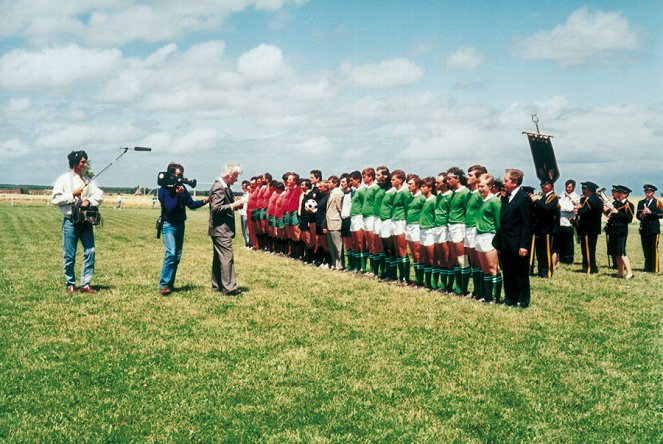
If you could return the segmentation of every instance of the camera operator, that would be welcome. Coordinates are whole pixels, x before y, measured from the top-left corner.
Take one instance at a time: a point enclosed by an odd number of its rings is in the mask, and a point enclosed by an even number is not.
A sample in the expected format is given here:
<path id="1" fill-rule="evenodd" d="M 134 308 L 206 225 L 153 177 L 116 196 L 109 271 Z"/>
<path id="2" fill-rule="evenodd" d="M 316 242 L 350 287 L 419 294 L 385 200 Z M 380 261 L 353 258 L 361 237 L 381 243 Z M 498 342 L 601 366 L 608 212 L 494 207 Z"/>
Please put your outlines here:
<path id="1" fill-rule="evenodd" d="M 76 292 L 75 263 L 77 246 L 79 239 L 84 246 L 84 256 L 80 291 L 92 294 L 97 293 L 90 285 L 94 270 L 95 260 L 95 247 L 93 227 L 89 221 L 78 221 L 72 220 L 72 212 L 74 205 L 80 202 L 80 208 L 98 207 L 103 201 L 103 193 L 93 182 L 89 182 L 83 178 L 88 169 L 88 156 L 86 152 L 82 151 L 72 151 L 68 156 L 70 171 L 59 177 L 54 185 L 51 200 L 52 204 L 57 205 L 64 216 L 62 227 L 64 266 L 64 274 L 68 293 Z"/>
<path id="2" fill-rule="evenodd" d="M 184 238 L 186 214 L 186 207 L 194 210 L 208 203 L 209 197 L 194 201 L 186 188 L 179 182 L 183 177 L 184 168 L 180 164 L 172 163 L 167 166 L 167 172 L 176 178 L 175 184 L 160 187 L 158 191 L 158 199 L 161 205 L 162 231 L 165 253 L 159 286 L 161 295 L 168 295 L 173 291 L 176 275 L 182 252 Z"/>

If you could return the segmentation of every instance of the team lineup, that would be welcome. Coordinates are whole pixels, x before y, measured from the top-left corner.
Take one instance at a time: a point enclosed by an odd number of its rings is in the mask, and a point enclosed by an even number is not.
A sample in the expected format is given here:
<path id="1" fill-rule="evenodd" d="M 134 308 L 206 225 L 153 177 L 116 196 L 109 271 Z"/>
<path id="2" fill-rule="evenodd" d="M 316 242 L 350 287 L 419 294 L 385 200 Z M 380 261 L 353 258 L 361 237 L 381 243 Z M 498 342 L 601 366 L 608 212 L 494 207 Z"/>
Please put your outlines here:
<path id="1" fill-rule="evenodd" d="M 357 273 L 387 282 L 472 298 L 478 301 L 526 308 L 530 303 L 530 275 L 550 279 L 559 263 L 573 264 L 576 235 L 582 254 L 582 273 L 597 273 L 596 245 L 604 215 L 607 219 L 606 230 L 608 253 L 619 278 L 631 279 L 634 275 L 626 251 L 628 228 L 634 217 L 638 218 L 646 272 L 658 273 L 658 245 L 663 204 L 654 197 L 655 185 L 644 185 L 645 197 L 635 206 L 628 199 L 631 189 L 622 185 L 612 186 L 613 201 L 594 182 L 581 182 L 582 196 L 575 193 L 576 181 L 567 179 L 563 195 L 555 195 L 553 179 L 541 179 L 541 192 L 522 185 L 524 174 L 520 169 L 508 169 L 501 181 L 477 163 L 466 170 L 454 166 L 433 177 L 423 177 L 382 166 L 330 176 L 324 181 L 321 170 L 312 170 L 306 179 L 291 171 L 282 175 L 282 181 L 274 180 L 269 172 L 242 182 L 243 197 L 236 201 L 230 188 L 242 172 L 240 166 L 229 163 L 213 184 L 207 197 L 195 201 L 186 188 L 182 164 L 169 163 L 157 194 L 162 210 L 156 229 L 163 238 L 165 253 L 158 290 L 165 297 L 173 292 L 184 241 L 186 210 L 209 205 L 209 233 L 213 244 L 211 290 L 232 296 L 241 294 L 235 275 L 232 241 L 235 234 L 235 211 L 239 211 L 246 248 L 278 254 L 323 268 Z M 64 215 L 62 226 L 64 273 L 67 291 L 97 292 L 91 285 L 95 261 L 94 226 L 99 221 L 98 207 L 103 201 L 103 191 L 84 175 L 89 161 L 86 151 L 72 151 L 68 156 L 70 171 L 59 177 L 53 189 L 51 201 Z M 80 284 L 77 289 L 74 268 L 78 240 L 85 248 Z"/>

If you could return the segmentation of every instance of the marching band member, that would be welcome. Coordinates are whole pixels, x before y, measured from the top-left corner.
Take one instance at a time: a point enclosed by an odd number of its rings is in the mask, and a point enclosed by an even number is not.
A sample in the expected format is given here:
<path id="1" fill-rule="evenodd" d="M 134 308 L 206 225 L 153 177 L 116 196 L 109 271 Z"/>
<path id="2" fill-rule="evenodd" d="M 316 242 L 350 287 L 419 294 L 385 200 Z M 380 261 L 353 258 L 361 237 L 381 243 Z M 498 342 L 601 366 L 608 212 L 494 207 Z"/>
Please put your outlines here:
<path id="1" fill-rule="evenodd" d="M 645 263 L 644 272 L 659 273 L 658 245 L 660 234 L 660 224 L 659 220 L 663 218 L 663 203 L 654 197 L 654 192 L 658 190 L 654 185 L 646 184 L 643 188 L 645 192 L 645 198 L 638 202 L 637 211 L 637 219 L 641 221 L 640 228 L 640 234 L 642 247 L 645 258 Z"/>
<path id="2" fill-rule="evenodd" d="M 613 208 L 606 211 L 606 215 L 608 219 L 606 232 L 610 232 L 609 243 L 609 250 L 615 256 L 617 265 L 617 277 L 629 279 L 633 277 L 633 275 L 629 260 L 626 254 L 626 242 L 628 234 L 628 226 L 633 219 L 634 213 L 634 205 L 627 199 L 631 191 L 628 187 L 617 185 L 613 188 L 617 190 L 618 199 L 614 201 Z"/>
<path id="3" fill-rule="evenodd" d="M 578 233 L 581 240 L 582 258 L 582 272 L 589 274 L 598 273 L 598 267 L 596 261 L 596 247 L 597 239 L 601 231 L 601 222 L 603 203 L 595 193 L 599 186 L 592 182 L 589 181 L 581 183 L 583 196 L 580 198 L 579 206 L 575 211 L 578 218 Z"/>
<path id="4" fill-rule="evenodd" d="M 580 197 L 575 191 L 576 183 L 574 179 L 570 179 L 565 182 L 565 192 L 559 198 L 560 214 L 559 229 L 553 240 L 555 256 L 555 267 L 558 261 L 567 264 L 572 264 L 574 259 L 574 221 L 575 216 L 574 209 L 579 203 Z"/>
<path id="5" fill-rule="evenodd" d="M 552 246 L 554 234 L 559 224 L 560 212 L 557 195 L 553 191 L 554 186 L 552 180 L 545 180 L 541 182 L 541 188 L 543 195 L 541 198 L 536 199 L 532 195 L 533 205 L 533 233 L 535 237 L 535 252 L 537 260 L 539 277 L 551 278 L 553 274 Z"/>

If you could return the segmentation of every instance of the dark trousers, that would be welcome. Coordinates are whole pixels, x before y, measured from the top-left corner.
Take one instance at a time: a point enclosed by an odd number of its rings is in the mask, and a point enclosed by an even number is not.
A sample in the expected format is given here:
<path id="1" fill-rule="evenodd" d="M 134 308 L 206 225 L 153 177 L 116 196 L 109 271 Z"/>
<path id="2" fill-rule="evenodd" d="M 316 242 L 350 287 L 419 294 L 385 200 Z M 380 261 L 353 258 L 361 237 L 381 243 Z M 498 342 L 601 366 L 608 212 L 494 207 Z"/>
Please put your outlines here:
<path id="1" fill-rule="evenodd" d="M 582 235 L 581 238 L 582 260 L 582 271 L 586 273 L 588 272 L 593 273 L 598 273 L 598 269 L 596 261 L 596 249 L 598 234 L 590 234 L 588 235 Z"/>
<path id="2" fill-rule="evenodd" d="M 518 252 L 502 251 L 500 254 L 500 261 L 502 270 L 504 294 L 505 296 L 504 300 L 506 305 L 516 305 L 517 302 L 523 308 L 528 306 L 530 302 L 529 262 L 528 256 L 520 257 Z"/>
<path id="3" fill-rule="evenodd" d="M 558 232 L 554 236 L 554 241 L 555 251 L 558 253 L 560 262 L 567 264 L 572 264 L 574 260 L 574 228 L 571 226 L 560 226 Z"/>
<path id="4" fill-rule="evenodd" d="M 540 277 L 547 278 L 552 277 L 553 272 L 552 255 L 552 242 L 553 240 L 552 235 L 541 235 L 536 237 L 535 242 L 536 259 L 538 266 L 538 276 Z"/>
<path id="5" fill-rule="evenodd" d="M 644 272 L 650 272 L 656 273 L 659 271 L 658 254 L 658 246 L 660 234 L 656 233 L 654 234 L 641 234 L 641 242 L 644 255 L 645 259 L 645 263 Z"/>

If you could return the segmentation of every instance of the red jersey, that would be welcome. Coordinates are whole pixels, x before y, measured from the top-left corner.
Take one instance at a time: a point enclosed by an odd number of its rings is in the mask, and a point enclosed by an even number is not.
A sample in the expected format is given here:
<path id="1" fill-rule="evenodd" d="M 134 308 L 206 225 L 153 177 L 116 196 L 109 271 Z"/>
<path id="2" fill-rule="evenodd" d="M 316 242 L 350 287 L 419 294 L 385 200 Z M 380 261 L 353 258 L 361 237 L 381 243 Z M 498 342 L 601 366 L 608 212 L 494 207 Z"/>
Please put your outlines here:
<path id="1" fill-rule="evenodd" d="M 277 200 L 282 193 L 278 192 L 279 191 L 274 191 L 270 197 L 267 206 L 267 212 L 268 216 L 276 216 L 276 204 Z"/>
<path id="2" fill-rule="evenodd" d="M 275 215 L 278 218 L 283 218 L 284 216 L 284 212 L 286 211 L 287 201 L 287 197 L 288 197 L 286 192 L 282 192 L 279 196 L 276 202 L 276 206 Z"/>
<path id="3" fill-rule="evenodd" d="M 257 205 L 258 203 L 258 195 L 260 191 L 261 187 L 254 187 L 249 193 L 249 198 L 247 202 L 247 211 L 259 208 Z"/>
<path id="4" fill-rule="evenodd" d="M 293 213 L 298 211 L 300 203 L 302 191 L 299 186 L 296 186 L 291 189 L 292 190 L 289 195 L 287 204 L 286 211 Z"/>

